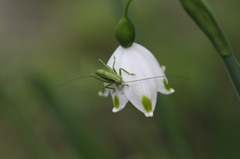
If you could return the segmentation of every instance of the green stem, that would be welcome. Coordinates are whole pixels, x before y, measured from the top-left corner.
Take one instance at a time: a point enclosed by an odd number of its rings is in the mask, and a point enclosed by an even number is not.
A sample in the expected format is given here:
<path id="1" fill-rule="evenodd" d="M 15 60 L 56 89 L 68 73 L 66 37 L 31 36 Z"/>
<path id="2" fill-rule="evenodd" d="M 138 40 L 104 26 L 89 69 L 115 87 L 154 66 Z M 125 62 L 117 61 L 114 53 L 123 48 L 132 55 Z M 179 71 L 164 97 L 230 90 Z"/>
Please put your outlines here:
<path id="1" fill-rule="evenodd" d="M 126 4 L 125 5 L 123 13 L 123 17 L 127 18 L 128 13 L 128 9 L 130 4 L 132 1 L 133 0 L 128 0 Z"/>
<path id="2" fill-rule="evenodd" d="M 234 86 L 240 100 L 240 68 L 239 64 L 234 55 L 232 51 L 232 49 L 225 37 L 218 24 L 206 3 L 205 4 L 203 0 L 180 0 L 180 1 L 182 5 L 185 10 L 194 21 L 201 29 L 206 35 L 212 43 L 217 51 L 224 62 L 230 77 L 234 85 Z"/>
<path id="3" fill-rule="evenodd" d="M 224 62 L 230 77 L 231 77 L 231 79 L 235 87 L 235 89 L 237 93 L 239 98 L 240 98 L 240 66 L 238 62 L 233 54 L 230 55 L 222 58 Z"/>

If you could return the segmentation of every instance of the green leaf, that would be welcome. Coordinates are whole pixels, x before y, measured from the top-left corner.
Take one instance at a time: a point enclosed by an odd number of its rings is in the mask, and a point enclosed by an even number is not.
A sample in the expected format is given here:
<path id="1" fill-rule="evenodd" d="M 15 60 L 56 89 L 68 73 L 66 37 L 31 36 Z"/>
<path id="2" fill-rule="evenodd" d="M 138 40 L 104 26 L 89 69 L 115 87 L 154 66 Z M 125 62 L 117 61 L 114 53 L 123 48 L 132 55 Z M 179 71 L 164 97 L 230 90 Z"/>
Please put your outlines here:
<path id="1" fill-rule="evenodd" d="M 181 3 L 183 7 L 190 16 L 195 22 L 202 30 L 207 36 L 210 40 L 219 54 L 223 60 L 229 74 L 236 90 L 238 94 L 238 97 L 240 97 L 240 66 L 234 55 L 230 46 L 221 30 L 209 8 L 203 0 L 180 0 Z"/>
<path id="2" fill-rule="evenodd" d="M 202 30 L 207 36 L 214 46 L 218 53 L 222 56 L 227 56 L 231 54 L 232 52 L 232 50 L 225 37 L 215 19 L 209 8 L 206 3 L 202 0 L 179 0 L 186 11 L 192 18 L 195 22 Z"/>

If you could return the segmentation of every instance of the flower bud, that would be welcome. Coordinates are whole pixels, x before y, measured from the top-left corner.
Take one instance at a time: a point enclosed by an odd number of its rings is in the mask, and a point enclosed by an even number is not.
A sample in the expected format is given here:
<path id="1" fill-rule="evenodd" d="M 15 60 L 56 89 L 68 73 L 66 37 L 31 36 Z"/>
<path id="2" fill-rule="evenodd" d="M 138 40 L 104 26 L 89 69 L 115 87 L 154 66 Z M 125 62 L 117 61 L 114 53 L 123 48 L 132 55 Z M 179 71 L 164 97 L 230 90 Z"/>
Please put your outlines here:
<path id="1" fill-rule="evenodd" d="M 120 44 L 121 46 L 125 48 L 130 47 L 133 43 L 135 39 L 135 29 L 133 24 L 129 19 L 128 17 L 123 16 L 118 23 L 116 27 L 115 34 L 117 40 Z"/>

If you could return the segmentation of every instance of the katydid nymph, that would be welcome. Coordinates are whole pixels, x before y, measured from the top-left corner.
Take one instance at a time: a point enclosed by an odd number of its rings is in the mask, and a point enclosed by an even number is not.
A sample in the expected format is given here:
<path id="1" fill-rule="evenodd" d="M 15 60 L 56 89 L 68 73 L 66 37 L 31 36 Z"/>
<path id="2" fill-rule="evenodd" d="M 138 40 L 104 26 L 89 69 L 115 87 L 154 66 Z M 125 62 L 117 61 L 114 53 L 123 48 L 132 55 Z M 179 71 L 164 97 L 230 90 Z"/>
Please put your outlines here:
<path id="1" fill-rule="evenodd" d="M 115 68 L 116 59 L 114 56 L 114 60 L 112 68 L 105 63 L 100 59 L 99 58 L 99 62 L 103 65 L 103 68 L 101 69 L 97 69 L 95 73 L 90 73 L 90 76 L 83 76 L 72 79 L 59 85 L 60 86 L 62 86 L 70 82 L 74 81 L 78 79 L 84 78 L 93 77 L 100 81 L 105 83 L 106 84 L 104 88 L 113 90 L 113 93 L 115 90 L 116 89 L 110 86 L 115 85 L 118 90 L 120 91 L 125 87 L 123 86 L 127 86 L 129 87 L 128 83 L 131 83 L 140 81 L 153 79 L 158 78 L 170 77 L 174 77 L 187 80 L 189 79 L 184 77 L 178 76 L 158 76 L 141 79 L 139 79 L 131 81 L 124 81 L 122 77 L 122 71 L 132 76 L 137 75 L 129 72 L 123 68 L 119 68 L 118 73 Z"/>
<path id="2" fill-rule="evenodd" d="M 134 73 L 130 73 L 124 69 L 122 68 L 119 69 L 119 75 L 117 72 L 114 67 L 116 62 L 116 60 L 114 56 L 114 60 L 112 68 L 106 64 L 100 59 L 99 58 L 100 63 L 104 66 L 104 69 L 98 69 L 93 75 L 92 73 L 89 75 L 107 84 L 107 85 L 104 87 L 108 89 L 112 89 L 114 92 L 115 90 L 116 89 L 109 86 L 113 86 L 111 85 L 115 84 L 117 89 L 120 91 L 122 90 L 124 86 L 128 86 L 124 81 L 122 78 L 122 71 L 123 71 L 128 74 L 133 76 L 135 75 Z"/>

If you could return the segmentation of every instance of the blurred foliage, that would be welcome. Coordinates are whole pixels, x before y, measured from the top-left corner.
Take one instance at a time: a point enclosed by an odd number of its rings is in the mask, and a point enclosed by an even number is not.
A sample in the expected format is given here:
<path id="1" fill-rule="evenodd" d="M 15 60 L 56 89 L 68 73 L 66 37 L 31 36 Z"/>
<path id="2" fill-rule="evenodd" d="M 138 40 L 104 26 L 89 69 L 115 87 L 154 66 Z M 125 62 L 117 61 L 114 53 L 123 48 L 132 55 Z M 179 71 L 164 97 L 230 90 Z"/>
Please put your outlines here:
<path id="1" fill-rule="evenodd" d="M 99 68 L 98 57 L 106 62 L 118 45 L 114 37 L 115 26 L 120 17 L 122 1 L 85 1 L 81 0 L 57 1 L 24 0 L 20 1 L 12 0 L 1 0 L 0 5 L 0 111 L 0 158 L 9 159 L 21 159 L 52 158 L 66 159 L 88 158 L 163 159 L 236 159 L 240 158 L 240 133 L 239 102 L 223 65 L 210 42 L 186 14 L 178 1 L 133 1 L 129 15 L 136 28 L 136 41 L 150 49 L 155 54 L 161 65 L 167 65 L 167 74 L 185 76 L 191 80 L 186 81 L 175 78 L 169 78 L 170 84 L 177 91 L 173 95 L 167 96 L 159 94 L 157 107 L 153 118 L 147 118 L 129 103 L 124 110 L 115 114 L 111 112 L 112 102 L 110 98 L 101 98 L 96 94 L 102 87 L 102 83 L 92 79 L 82 79 L 68 84 L 63 87 L 57 87 L 63 82 L 80 75 L 87 75 Z M 224 1 L 208 0 L 213 10 L 236 53 L 240 52 L 239 42 L 240 38 L 238 14 L 240 2 L 232 0 Z M 238 60 L 240 54 L 236 54 Z"/>

